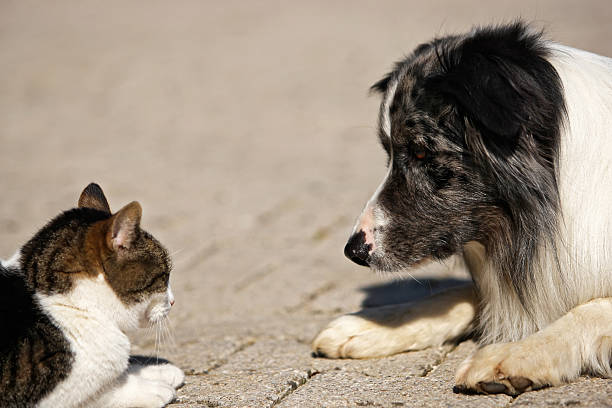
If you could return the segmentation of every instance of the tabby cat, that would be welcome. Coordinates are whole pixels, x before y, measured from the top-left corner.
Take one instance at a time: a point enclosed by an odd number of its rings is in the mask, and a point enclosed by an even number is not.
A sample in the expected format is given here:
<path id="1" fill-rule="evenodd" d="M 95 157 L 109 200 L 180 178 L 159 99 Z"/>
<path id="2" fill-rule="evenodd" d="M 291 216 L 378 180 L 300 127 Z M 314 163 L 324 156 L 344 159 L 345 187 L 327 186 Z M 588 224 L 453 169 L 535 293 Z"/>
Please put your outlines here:
<path id="1" fill-rule="evenodd" d="M 101 187 L 92 183 L 81 194 L 77 208 L 64 212 L 47 224 L 9 260 L 0 265 L 0 407 L 163 407 L 175 398 L 175 389 L 183 383 L 184 373 L 177 367 L 169 364 L 147 365 L 129 364 L 130 343 L 125 331 L 164 319 L 174 301 L 169 284 L 170 262 L 166 250 L 156 239 L 140 228 L 141 208 L 138 202 L 132 202 L 113 215 Z"/>

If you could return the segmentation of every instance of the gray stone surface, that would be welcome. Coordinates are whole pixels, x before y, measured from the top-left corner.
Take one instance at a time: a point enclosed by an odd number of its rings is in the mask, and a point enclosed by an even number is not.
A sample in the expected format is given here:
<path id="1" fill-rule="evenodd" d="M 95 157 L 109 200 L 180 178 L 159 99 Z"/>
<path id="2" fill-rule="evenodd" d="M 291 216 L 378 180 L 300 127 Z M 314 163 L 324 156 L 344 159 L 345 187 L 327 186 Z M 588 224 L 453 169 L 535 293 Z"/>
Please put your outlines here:
<path id="1" fill-rule="evenodd" d="M 507 405 L 512 399 L 507 396 L 481 396 L 477 397 L 451 393 L 454 375 L 434 375 L 447 360 L 451 346 L 446 346 L 442 348 L 401 354 L 389 358 L 348 362 L 349 366 L 336 366 L 331 370 L 320 370 L 316 376 L 312 376 L 309 381 L 283 400 L 280 406 L 287 407 L 315 407 L 324 406 L 335 407 L 358 406 L 403 407 L 498 407 Z"/>
<path id="2" fill-rule="evenodd" d="M 608 408 L 612 407 L 612 387 L 610 380 L 606 380 L 598 378 L 581 377 L 580 379 L 570 384 L 527 393 L 516 398 L 511 407 L 547 407 L 597 407 Z"/>
<path id="3" fill-rule="evenodd" d="M 82 188 L 92 180 L 102 184 L 113 209 L 138 199 L 144 208 L 143 225 L 171 250 L 175 265 L 172 280 L 177 302 L 171 314 L 174 342 L 165 332 L 145 331 L 134 334 L 134 353 L 168 358 L 186 370 L 187 380 L 174 406 L 332 407 L 357 406 L 411 407 L 610 406 L 611 380 L 585 378 L 567 386 L 533 392 L 519 397 L 458 395 L 451 392 L 455 368 L 475 347 L 472 342 L 367 361 L 338 361 L 312 358 L 308 343 L 333 317 L 368 306 L 412 300 L 462 282 L 466 274 L 442 268 L 421 272 L 415 279 L 397 280 L 398 276 L 379 277 L 345 260 L 341 251 L 355 217 L 384 174 L 385 156 L 376 139 L 377 98 L 367 97 L 367 89 L 402 55 L 433 36 L 467 29 L 474 24 L 504 21 L 521 16 L 548 28 L 551 37 L 571 45 L 612 56 L 612 7 L 608 0 L 582 1 L 556 0 L 500 2 L 411 1 L 203 2 L 57 0 L 49 3 L 24 0 L 0 2 L 0 232 L 0 257 L 7 257 L 49 218 L 74 205 Z"/>

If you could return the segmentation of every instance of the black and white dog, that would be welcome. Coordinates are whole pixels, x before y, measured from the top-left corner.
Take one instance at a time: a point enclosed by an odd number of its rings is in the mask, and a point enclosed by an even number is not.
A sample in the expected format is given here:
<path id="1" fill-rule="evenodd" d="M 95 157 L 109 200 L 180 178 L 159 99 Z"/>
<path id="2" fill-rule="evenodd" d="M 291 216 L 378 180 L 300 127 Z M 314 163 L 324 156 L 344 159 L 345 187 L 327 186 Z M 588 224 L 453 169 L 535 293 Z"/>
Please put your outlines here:
<path id="1" fill-rule="evenodd" d="M 444 37 L 422 45 L 372 88 L 382 95 L 379 138 L 389 157 L 386 177 L 361 214 L 344 252 L 352 261 L 384 272 L 413 268 L 457 254 L 463 257 L 473 279 L 473 286 L 447 291 L 421 302 L 368 309 L 336 319 L 313 340 L 314 352 L 330 357 L 365 358 L 434 346 L 476 331 L 482 347 L 462 364 L 456 375 L 456 388 L 481 392 L 516 394 L 547 385 L 557 385 L 574 379 L 582 372 L 612 377 L 612 59 L 553 43 L 520 21 L 513 24 L 475 29 L 468 34 Z"/>

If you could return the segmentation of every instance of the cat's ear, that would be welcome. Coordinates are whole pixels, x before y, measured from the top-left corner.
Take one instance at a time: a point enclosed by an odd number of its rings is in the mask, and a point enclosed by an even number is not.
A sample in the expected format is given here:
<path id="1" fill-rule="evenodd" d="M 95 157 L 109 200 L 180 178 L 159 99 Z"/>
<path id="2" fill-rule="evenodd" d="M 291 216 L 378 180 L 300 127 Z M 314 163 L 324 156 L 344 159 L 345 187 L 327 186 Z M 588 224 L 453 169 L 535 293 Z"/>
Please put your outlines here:
<path id="1" fill-rule="evenodd" d="M 111 218 L 111 225 L 108 232 L 107 239 L 108 247 L 113 250 L 129 249 L 133 243 L 137 236 L 142 213 L 141 205 L 135 201 L 126 205 Z"/>
<path id="2" fill-rule="evenodd" d="M 88 208 L 97 210 L 105 212 L 109 214 L 111 213 L 109 205 L 105 196 L 101 188 L 98 184 L 94 183 L 90 183 L 82 192 L 78 201 L 78 208 Z"/>

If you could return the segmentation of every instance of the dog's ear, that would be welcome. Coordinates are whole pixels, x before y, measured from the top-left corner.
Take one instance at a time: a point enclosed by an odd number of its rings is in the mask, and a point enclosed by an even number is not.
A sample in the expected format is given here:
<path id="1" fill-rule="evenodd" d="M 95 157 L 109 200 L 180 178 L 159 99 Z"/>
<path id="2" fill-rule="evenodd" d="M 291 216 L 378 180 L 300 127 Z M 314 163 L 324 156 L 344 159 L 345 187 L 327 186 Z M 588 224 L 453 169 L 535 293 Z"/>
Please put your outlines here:
<path id="1" fill-rule="evenodd" d="M 385 94 L 389 86 L 389 84 L 393 78 L 398 76 L 400 72 L 405 65 L 412 60 L 429 51 L 435 45 L 435 41 L 434 43 L 423 43 L 416 47 L 410 56 L 408 56 L 402 60 L 396 62 L 391 72 L 387 73 L 383 78 L 374 84 L 370 88 L 370 93 Z"/>
<path id="2" fill-rule="evenodd" d="M 383 94 L 385 93 L 392 78 L 394 74 L 394 72 L 389 72 L 389 73 L 385 75 L 382 79 L 378 81 L 370 87 L 370 93 L 376 93 Z"/>
<path id="3" fill-rule="evenodd" d="M 451 45 L 440 43 L 436 50 L 441 68 L 441 72 L 427 79 L 425 85 L 429 90 L 446 97 L 480 134 L 486 147 L 494 151 L 508 151 L 517 145 L 520 135 L 526 132 L 531 133 L 533 127 L 545 128 L 549 126 L 562 102 L 562 96 L 559 95 L 560 83 L 557 73 L 549 62 L 545 59 L 547 52 L 540 32 L 535 32 L 521 22 L 510 25 L 476 30 L 471 35 L 455 44 Z"/>

